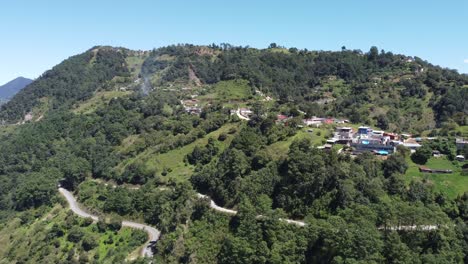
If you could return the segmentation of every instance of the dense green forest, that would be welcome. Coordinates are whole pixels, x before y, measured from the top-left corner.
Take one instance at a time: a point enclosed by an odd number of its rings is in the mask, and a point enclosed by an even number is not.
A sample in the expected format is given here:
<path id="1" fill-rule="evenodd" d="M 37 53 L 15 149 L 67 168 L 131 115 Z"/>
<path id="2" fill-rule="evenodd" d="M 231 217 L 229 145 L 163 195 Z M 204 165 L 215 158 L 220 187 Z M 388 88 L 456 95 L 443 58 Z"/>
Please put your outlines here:
<path id="1" fill-rule="evenodd" d="M 466 169 L 466 164 L 453 160 L 456 154 L 468 154 L 468 149 L 456 150 L 454 136 L 465 136 L 468 110 L 468 77 L 421 60 L 372 48 L 367 52 L 345 49 L 335 52 L 286 49 L 273 44 L 262 50 L 223 44 L 207 46 L 180 45 L 139 52 L 121 48 L 97 47 L 66 60 L 45 73 L 1 108 L 0 117 L 5 123 L 0 128 L 0 233 L 7 237 L 9 248 L 0 251 L 0 263 L 63 263 L 88 262 L 99 263 L 122 262 L 144 240 L 140 232 L 116 228 L 108 230 L 63 212 L 64 203 L 57 191 L 57 183 L 76 193 L 79 201 L 90 210 L 102 212 L 116 218 L 140 220 L 157 227 L 163 233 L 155 248 L 155 263 L 468 263 L 468 185 L 453 197 L 438 189 L 426 178 L 407 179 L 410 161 L 421 163 L 417 155 L 426 157 L 432 149 L 440 150 L 455 166 Z M 443 137 L 412 155 L 403 147 L 384 161 L 369 153 L 354 158 L 335 149 L 326 152 L 317 148 L 333 130 L 333 126 L 320 128 L 309 134 L 300 124 L 302 117 L 323 116 L 345 118 L 357 125 L 370 125 L 394 132 L 410 132 Z M 197 198 L 196 192 L 210 196 L 218 205 L 239 211 L 234 217 L 211 210 L 207 200 Z M 253 112 L 249 121 L 244 121 L 230 111 L 239 107 L 249 107 Z M 201 114 L 189 114 L 184 107 L 187 100 L 195 101 Z M 276 114 L 284 114 L 292 117 L 287 126 L 276 123 Z M 22 235 L 48 238 L 49 244 L 34 243 Z M 297 219 L 306 222 L 305 226 L 290 225 L 279 218 Z M 24 255 L 24 249 L 32 242 L 36 253 Z M 24 120 L 27 113 L 41 114 L 30 121 Z M 8 232 L 17 225 L 25 228 L 20 232 Z M 256 90 L 275 99 L 266 100 Z M 124 250 L 116 253 L 117 242 Z"/>

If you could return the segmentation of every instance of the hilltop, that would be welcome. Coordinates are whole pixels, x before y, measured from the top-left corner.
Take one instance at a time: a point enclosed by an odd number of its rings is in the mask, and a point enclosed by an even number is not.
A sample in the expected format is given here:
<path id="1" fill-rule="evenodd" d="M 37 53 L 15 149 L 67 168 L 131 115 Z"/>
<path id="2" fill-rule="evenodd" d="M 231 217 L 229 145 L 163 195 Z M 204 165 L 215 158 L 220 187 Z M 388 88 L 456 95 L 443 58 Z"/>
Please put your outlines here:
<path id="1" fill-rule="evenodd" d="M 18 121 L 41 104 L 40 100 L 47 101 L 48 108 L 70 108 L 74 105 L 90 98 L 95 94 L 113 90 L 122 91 L 128 88 L 148 86 L 163 89 L 209 87 L 225 81 L 244 80 L 249 88 L 248 95 L 254 95 L 256 90 L 274 98 L 281 104 L 293 104 L 310 116 L 336 116 L 346 118 L 356 123 L 373 125 L 399 132 L 420 132 L 440 127 L 450 121 L 465 126 L 467 110 L 466 99 L 468 77 L 451 70 L 432 65 L 422 59 L 378 50 L 375 46 L 368 52 L 344 49 L 339 52 L 313 51 L 281 48 L 274 44 L 268 49 L 258 49 L 226 45 L 203 46 L 183 45 L 165 47 L 146 52 L 131 51 L 123 48 L 95 47 L 82 54 L 74 56 L 48 71 L 29 87 L 20 93 L 0 111 L 0 118 L 11 121 Z"/>
<path id="2" fill-rule="evenodd" d="M 0 100 L 4 100 L 5 101 L 10 99 L 11 98 L 22 89 L 34 81 L 32 80 L 27 78 L 21 77 L 19 77 L 1 86 L 0 87 Z"/>
<path id="3" fill-rule="evenodd" d="M 154 262 L 177 263 L 348 263 L 415 262 L 460 263 L 468 260 L 466 238 L 468 215 L 467 162 L 455 156 L 468 154 L 462 138 L 467 136 L 468 77 L 417 58 L 378 50 L 375 46 L 366 52 L 344 49 L 337 52 L 301 50 L 273 45 L 265 49 L 221 45 L 199 46 L 186 44 L 170 46 L 147 51 L 135 51 L 124 48 L 97 46 L 66 60 L 45 73 L 0 108 L 0 154 L 0 231 L 8 247 L 0 252 L 0 258 L 7 262 L 17 261 L 31 243 L 35 249 L 24 262 L 55 262 L 92 261 L 101 262 L 122 261 L 142 240 L 141 233 L 119 228 L 122 219 L 145 223 L 161 231 L 161 236 L 154 246 Z M 57 183 L 73 193 L 89 212 L 105 219 L 96 223 L 76 218 L 63 211 L 64 202 L 57 190 Z M 279 219 L 297 219 L 302 225 L 291 225 Z M 227 209 L 213 212 L 212 202 Z M 420 169 L 436 169 L 431 176 Z M 46 239 L 34 242 L 34 233 Z M 443 169 L 449 169 L 453 174 L 438 174 Z M 17 232 L 9 229 L 17 226 L 24 228 Z M 224 215 L 223 210 L 237 214 Z M 117 246 L 126 249 L 116 253 Z"/>

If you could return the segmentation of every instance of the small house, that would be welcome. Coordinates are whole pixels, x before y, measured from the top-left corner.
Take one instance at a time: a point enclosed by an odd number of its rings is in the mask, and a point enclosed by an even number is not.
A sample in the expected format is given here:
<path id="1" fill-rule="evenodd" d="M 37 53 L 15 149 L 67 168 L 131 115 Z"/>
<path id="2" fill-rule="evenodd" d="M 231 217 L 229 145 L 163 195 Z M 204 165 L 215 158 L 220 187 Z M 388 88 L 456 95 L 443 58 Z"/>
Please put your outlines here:
<path id="1" fill-rule="evenodd" d="M 415 152 L 416 149 L 422 146 L 423 145 L 421 145 L 418 143 L 409 142 L 405 142 L 400 145 L 402 145 L 410 149 L 412 153 Z"/>
<path id="2" fill-rule="evenodd" d="M 253 113 L 250 109 L 246 108 L 240 108 L 239 110 L 239 114 L 245 117 L 250 117 Z"/>
<path id="3" fill-rule="evenodd" d="M 278 114 L 280 115 L 277 115 L 277 120 L 280 121 L 284 121 L 288 119 L 288 116 L 282 114 Z"/>
<path id="4" fill-rule="evenodd" d="M 367 135 L 370 129 L 369 127 L 364 127 L 362 126 L 358 128 L 358 132 L 357 133 L 361 135 Z"/>
<path id="5" fill-rule="evenodd" d="M 353 137 L 353 131 L 351 127 L 337 127 L 336 129 L 334 138 L 338 141 L 336 142 L 342 144 L 347 144 L 351 142 Z"/>
<path id="6" fill-rule="evenodd" d="M 334 122 L 334 120 L 329 118 L 328 118 L 324 120 L 323 123 L 328 124 L 333 124 Z"/>
<path id="7" fill-rule="evenodd" d="M 306 126 L 313 126 L 317 127 L 321 125 L 322 124 L 322 120 L 319 118 L 311 118 L 307 119 L 304 119 L 303 122 Z"/>
<path id="8" fill-rule="evenodd" d="M 468 140 L 467 140 L 463 138 L 456 138 L 456 146 L 458 150 L 459 150 L 463 149 L 467 144 L 468 146 Z"/>
<path id="9" fill-rule="evenodd" d="M 398 139 L 398 135 L 394 133 L 385 132 L 384 131 L 383 136 L 385 136 L 390 138 L 390 140 L 396 140 Z"/>

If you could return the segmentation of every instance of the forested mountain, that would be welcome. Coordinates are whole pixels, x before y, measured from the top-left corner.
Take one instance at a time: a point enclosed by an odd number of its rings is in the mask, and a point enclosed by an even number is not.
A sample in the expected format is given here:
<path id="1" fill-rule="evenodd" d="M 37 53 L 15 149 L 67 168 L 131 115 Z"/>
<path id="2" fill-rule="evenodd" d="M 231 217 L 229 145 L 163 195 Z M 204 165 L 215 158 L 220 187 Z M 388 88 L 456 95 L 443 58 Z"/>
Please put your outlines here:
<path id="1" fill-rule="evenodd" d="M 39 104 L 41 98 L 47 98 L 49 101 L 49 108 L 55 109 L 59 108 L 68 107 L 76 101 L 83 100 L 90 97 L 97 88 L 104 88 L 107 83 L 117 76 L 125 77 L 129 76 L 128 70 L 125 66 L 123 51 L 118 49 L 102 47 L 91 49 L 84 53 L 71 57 L 48 71 L 47 71 L 30 85 L 21 91 L 11 100 L 6 105 L 2 106 L 0 113 L 0 118 L 9 121 L 17 121 L 23 117 Z"/>
<path id="2" fill-rule="evenodd" d="M 156 75 L 156 85 L 165 86 L 176 83 L 194 83 L 194 77 L 199 84 L 211 85 L 224 80 L 245 79 L 253 89 L 258 89 L 277 98 L 281 103 L 293 102 L 309 115 L 325 115 L 346 117 L 355 122 L 372 124 L 378 122 L 383 123 L 395 130 L 414 130 L 421 131 L 433 128 L 450 119 L 463 126 L 468 121 L 462 118 L 468 113 L 466 100 L 453 100 L 467 97 L 465 87 L 468 83 L 468 77 L 455 71 L 434 66 L 420 59 L 378 50 L 373 46 L 367 54 L 359 50 L 347 50 L 344 46 L 341 52 L 329 52 L 279 48 L 276 44 L 272 44 L 269 49 L 260 50 L 247 47 L 236 47 L 225 44 L 220 46 L 201 47 L 190 45 L 171 46 L 153 50 L 144 62 L 141 71 L 141 75 Z M 124 83 L 129 81 L 130 74 L 125 59 L 130 51 L 125 49 L 103 47 L 91 49 L 84 53 L 70 58 L 44 74 L 28 88 L 21 92 L 0 111 L 0 118 L 11 121 L 17 121 L 38 104 L 40 98 L 50 98 L 49 108 L 70 107 L 73 103 L 89 98 L 95 90 L 114 86 L 116 81 Z"/>
<path id="3" fill-rule="evenodd" d="M 27 78 L 21 77 L 19 77 L 1 86 L 0 87 L 0 100 L 7 100 L 14 96 L 17 93 L 22 89 L 34 81 L 32 80 Z"/>
<path id="4" fill-rule="evenodd" d="M 395 130 L 404 130 L 415 129 L 420 131 L 432 128 L 451 118 L 460 124 L 465 125 L 468 120 L 461 118 L 468 113 L 466 86 L 468 82 L 468 76 L 459 74 L 455 71 L 434 66 L 420 59 L 394 54 L 373 47 L 366 54 L 359 50 L 347 50 L 344 46 L 341 52 L 328 52 L 278 48 L 276 44 L 272 44 L 269 49 L 259 50 L 247 47 L 234 47 L 227 44 L 219 46 L 214 45 L 209 48 L 202 48 L 194 46 L 173 46 L 152 51 L 154 58 L 150 58 L 144 63 L 149 72 L 165 68 L 166 70 L 160 79 L 161 84 L 177 81 L 187 81 L 189 69 L 193 71 L 203 84 L 212 84 L 220 81 L 240 78 L 247 80 L 252 87 L 273 95 L 282 102 L 293 102 L 310 115 L 344 116 L 355 122 L 370 123 L 379 119 Z M 464 100 L 453 100 L 457 97 Z M 174 58 L 167 61 L 167 57 Z"/>
<path id="5" fill-rule="evenodd" d="M 440 137 L 416 153 L 431 156 L 433 148 L 441 151 L 463 180 L 468 164 L 454 159 L 457 153 L 466 155 L 468 149 L 456 149 L 454 136 L 463 136 L 466 130 L 468 109 L 468 77 L 415 58 L 379 51 L 374 47 L 367 52 L 345 49 L 335 52 L 288 49 L 272 44 L 267 50 L 223 44 L 207 46 L 181 45 L 164 47 L 150 51 L 133 51 L 122 48 L 94 47 L 82 54 L 71 57 L 47 72 L 20 92 L 0 109 L 0 170 L 0 245 L 0 263 L 104 263 L 123 262 L 142 239 L 141 234 L 119 229 L 119 219 L 143 221 L 158 228 L 163 233 L 154 246 L 155 263 L 468 263 L 468 186 L 447 187 L 447 181 L 454 175 L 416 176 L 410 179 L 408 172 L 415 173 L 409 149 L 398 147 L 396 153 L 385 159 L 366 153 L 353 157 L 340 149 L 318 149 L 335 128 L 333 124 L 311 129 L 303 127 L 302 119 L 314 116 L 349 119 L 353 126 L 370 125 L 394 132 L 409 132 Z M 65 203 L 57 191 L 57 183 L 71 191 L 88 210 L 116 220 L 106 228 L 105 221 L 79 220 L 66 212 Z M 195 194 L 209 195 L 218 205 L 239 211 L 234 217 L 210 210 L 210 202 Z M 295 219 L 305 222 L 302 227 L 279 220 Z M 289 118 L 287 123 L 278 122 L 278 114 Z M 241 109 L 250 113 L 248 118 L 240 114 Z M 149 262 L 137 258 L 136 263 Z"/>

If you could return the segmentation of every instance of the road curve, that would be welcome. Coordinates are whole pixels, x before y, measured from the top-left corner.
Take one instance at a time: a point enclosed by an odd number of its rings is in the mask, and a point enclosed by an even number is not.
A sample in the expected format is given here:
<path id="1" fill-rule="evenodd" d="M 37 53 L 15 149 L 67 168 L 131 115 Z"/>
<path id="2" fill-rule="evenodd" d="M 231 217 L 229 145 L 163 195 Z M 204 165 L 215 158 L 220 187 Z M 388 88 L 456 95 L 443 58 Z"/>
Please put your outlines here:
<path id="1" fill-rule="evenodd" d="M 148 240 L 145 245 L 141 252 L 141 257 L 152 257 L 153 253 L 150 247 L 159 239 L 160 235 L 160 231 L 150 226 L 143 224 L 125 220 L 122 222 L 122 226 L 131 228 L 144 230 L 148 235 Z M 59 188 L 59 192 L 65 197 L 72 211 L 79 216 L 85 218 L 92 218 L 96 223 L 98 220 L 98 216 L 93 215 L 86 212 L 80 208 L 79 204 L 76 200 L 72 193 L 67 190 L 63 188 Z"/>
<path id="2" fill-rule="evenodd" d="M 237 211 L 230 209 L 224 208 L 217 205 L 209 196 L 198 193 L 197 192 L 197 197 L 203 199 L 208 199 L 210 202 L 210 208 L 216 211 L 228 214 L 233 215 L 237 214 Z M 285 222 L 289 224 L 294 224 L 300 226 L 304 226 L 307 224 L 304 222 L 295 220 L 279 218 L 279 220 Z M 257 218 L 261 218 L 265 216 L 259 215 L 258 214 Z"/>
<path id="3" fill-rule="evenodd" d="M 240 119 L 248 121 L 251 119 L 240 114 L 240 109 L 237 109 L 236 112 L 236 114 Z"/>
<path id="4" fill-rule="evenodd" d="M 98 217 L 94 215 L 92 215 L 82 210 L 79 205 L 72 193 L 65 189 L 60 187 L 59 190 L 59 191 L 66 199 L 69 204 L 71 210 L 76 214 L 81 217 L 86 218 L 91 218 L 96 222 L 98 221 Z"/>
<path id="5" fill-rule="evenodd" d="M 197 192 L 197 197 L 203 199 L 208 199 L 210 202 L 210 208 L 215 209 L 213 210 L 218 211 L 224 213 L 233 215 L 237 214 L 237 211 L 221 207 L 216 204 L 211 198 L 206 195 L 205 195 L 198 193 Z"/>
<path id="6" fill-rule="evenodd" d="M 429 231 L 436 230 L 440 228 L 440 226 L 434 225 L 413 225 L 409 226 L 403 225 L 398 226 L 378 227 L 379 230 L 403 231 L 416 231 L 414 230 L 423 231 Z M 232 215 L 236 215 L 238 211 L 219 206 L 208 196 L 200 193 L 196 193 L 197 197 L 201 199 L 205 199 L 209 200 L 210 208 L 216 211 L 227 214 Z M 289 224 L 293 224 L 302 227 L 307 226 L 307 223 L 302 221 L 283 218 L 279 218 L 279 220 L 285 222 Z M 139 189 L 138 185 L 131 188 L 131 189 L 135 190 Z M 257 218 L 262 218 L 262 215 L 258 215 Z M 116 187 L 116 184 L 111 186 Z M 107 183 L 104 184 L 107 185 Z"/>

